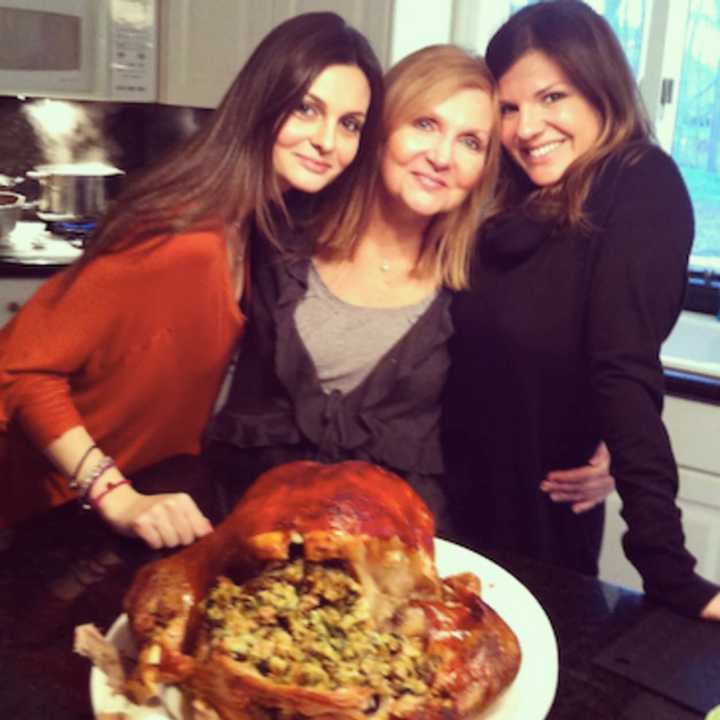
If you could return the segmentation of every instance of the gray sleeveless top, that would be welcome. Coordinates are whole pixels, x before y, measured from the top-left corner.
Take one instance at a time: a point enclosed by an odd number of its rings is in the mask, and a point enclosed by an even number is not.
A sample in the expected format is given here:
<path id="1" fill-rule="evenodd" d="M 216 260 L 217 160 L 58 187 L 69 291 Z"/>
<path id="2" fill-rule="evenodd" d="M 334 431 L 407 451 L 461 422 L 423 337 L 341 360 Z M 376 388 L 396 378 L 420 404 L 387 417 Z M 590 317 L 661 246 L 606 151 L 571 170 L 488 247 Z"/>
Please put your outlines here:
<path id="1" fill-rule="evenodd" d="M 314 264 L 310 263 L 307 292 L 295 308 L 294 319 L 298 333 L 315 366 L 319 382 L 326 393 L 337 390 L 345 394 L 357 387 L 369 374 L 381 359 L 406 333 L 430 305 L 436 296 L 436 291 L 412 305 L 388 308 L 363 307 L 347 303 L 332 293 L 323 281 Z"/>

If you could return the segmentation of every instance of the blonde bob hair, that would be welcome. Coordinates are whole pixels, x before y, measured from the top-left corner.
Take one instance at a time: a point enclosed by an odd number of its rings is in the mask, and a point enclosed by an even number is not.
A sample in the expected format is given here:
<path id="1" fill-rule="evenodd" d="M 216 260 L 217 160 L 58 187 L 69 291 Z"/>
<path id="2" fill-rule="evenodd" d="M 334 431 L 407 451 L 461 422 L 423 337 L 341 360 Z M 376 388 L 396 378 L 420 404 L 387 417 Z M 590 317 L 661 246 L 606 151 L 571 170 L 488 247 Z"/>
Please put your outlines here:
<path id="1" fill-rule="evenodd" d="M 395 64 L 385 75 L 385 101 L 382 124 L 382 136 L 385 141 L 393 131 L 463 89 L 476 88 L 489 94 L 493 104 L 494 117 L 481 179 L 458 207 L 449 212 L 435 215 L 427 229 L 423 249 L 416 271 L 422 275 L 434 274 L 449 288 L 459 290 L 468 287 L 469 267 L 477 231 L 489 212 L 493 201 L 501 154 L 499 135 L 499 108 L 494 80 L 483 59 L 453 45 L 433 45 L 414 52 Z"/>
<path id="2" fill-rule="evenodd" d="M 379 152 L 384 153 L 383 145 L 390 135 L 401 126 L 425 114 L 431 108 L 463 89 L 476 88 L 489 94 L 493 105 L 493 126 L 486 153 L 485 163 L 481 179 L 469 193 L 460 206 L 447 213 L 441 213 L 433 217 L 426 231 L 422 251 L 415 269 L 416 274 L 425 277 L 434 275 L 447 287 L 456 290 L 468 287 L 469 267 L 476 234 L 484 219 L 491 213 L 501 154 L 499 135 L 499 110 L 495 83 L 483 59 L 453 45 L 433 45 L 414 52 L 396 63 L 385 75 L 385 98 L 382 122 L 382 141 Z M 338 243 L 328 249 L 352 254 L 354 247 L 344 248 Z"/>

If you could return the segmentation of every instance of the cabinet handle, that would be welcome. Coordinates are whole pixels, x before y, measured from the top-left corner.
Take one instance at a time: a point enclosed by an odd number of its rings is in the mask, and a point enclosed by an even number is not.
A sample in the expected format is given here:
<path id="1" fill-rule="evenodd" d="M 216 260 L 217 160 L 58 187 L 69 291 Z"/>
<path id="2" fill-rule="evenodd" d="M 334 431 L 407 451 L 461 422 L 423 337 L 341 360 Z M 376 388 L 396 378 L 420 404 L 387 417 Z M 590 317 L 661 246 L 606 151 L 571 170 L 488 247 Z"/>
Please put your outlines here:
<path id="1" fill-rule="evenodd" d="M 15 313 L 19 311 L 21 304 L 15 301 L 13 301 L 8 303 L 6 307 L 7 311 L 11 313 Z"/>

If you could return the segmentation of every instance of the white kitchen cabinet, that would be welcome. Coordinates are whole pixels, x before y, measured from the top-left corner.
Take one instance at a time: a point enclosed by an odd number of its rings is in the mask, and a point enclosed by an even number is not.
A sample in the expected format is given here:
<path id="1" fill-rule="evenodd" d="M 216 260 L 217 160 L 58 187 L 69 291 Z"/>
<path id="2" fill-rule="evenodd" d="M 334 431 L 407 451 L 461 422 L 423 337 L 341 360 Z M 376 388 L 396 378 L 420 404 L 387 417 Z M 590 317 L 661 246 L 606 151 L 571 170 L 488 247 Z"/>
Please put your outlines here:
<path id="1" fill-rule="evenodd" d="M 335 11 L 367 36 L 381 61 L 386 65 L 389 55 L 393 0 L 213 0 L 209 2 L 194 0 L 161 0 L 159 7 L 159 61 L 158 98 L 161 103 L 186 106 L 212 108 L 217 106 L 239 70 L 262 38 L 278 23 L 300 13 L 322 10 Z"/>
<path id="2" fill-rule="evenodd" d="M 720 453 L 717 448 L 720 435 L 720 406 L 667 396 L 663 417 L 669 432 L 679 469 L 679 484 L 678 505 L 682 511 L 687 547 L 698 559 L 697 571 L 706 578 L 720 582 Z M 619 514 L 621 503 L 619 496 L 615 493 L 608 499 L 606 525 L 600 563 L 600 576 L 604 580 L 635 589 L 641 589 L 641 578 L 624 556 L 620 541 L 626 526 Z"/>
<path id="3" fill-rule="evenodd" d="M 45 277 L 0 277 L 0 328 L 4 326 L 35 291 L 46 279 Z"/>

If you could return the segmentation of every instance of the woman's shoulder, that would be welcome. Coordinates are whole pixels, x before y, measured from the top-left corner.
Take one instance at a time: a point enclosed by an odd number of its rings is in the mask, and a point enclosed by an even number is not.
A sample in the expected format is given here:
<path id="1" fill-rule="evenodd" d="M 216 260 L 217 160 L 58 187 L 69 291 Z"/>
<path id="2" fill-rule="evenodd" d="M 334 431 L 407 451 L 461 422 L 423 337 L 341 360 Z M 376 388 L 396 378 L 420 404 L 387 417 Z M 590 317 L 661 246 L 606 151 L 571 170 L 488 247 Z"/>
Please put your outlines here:
<path id="1" fill-rule="evenodd" d="M 145 271 L 149 272 L 161 268 L 169 270 L 176 265 L 185 265 L 189 263 L 204 263 L 217 261 L 218 258 L 225 258 L 226 252 L 225 236 L 222 227 L 209 225 L 190 228 L 179 232 L 150 236 L 126 248 L 104 254 L 98 257 L 100 267 L 104 266 L 108 268 L 114 267 L 131 266 L 141 272 Z"/>
<path id="2" fill-rule="evenodd" d="M 189 254 L 213 256 L 217 255 L 218 251 L 226 249 L 225 231 L 221 225 L 207 225 L 194 227 L 175 233 L 163 236 L 157 236 L 149 238 L 139 245 L 140 250 L 144 249 L 163 254 L 167 257 L 178 256 Z"/>
<path id="3" fill-rule="evenodd" d="M 607 158 L 596 175 L 589 199 L 589 209 L 596 219 L 616 214 L 624 208 L 629 212 L 643 208 L 671 208 L 676 212 L 683 207 L 686 215 L 692 216 L 692 207 L 685 183 L 678 167 L 674 160 L 658 146 L 648 143 L 637 143 L 626 147 Z"/>
<path id="4" fill-rule="evenodd" d="M 269 238 L 257 228 L 253 228 L 250 237 L 250 258 L 253 274 L 257 277 L 266 274 L 305 278 L 308 270 L 315 247 L 314 239 L 306 232 L 291 225 L 283 225 L 279 236 L 273 240 Z"/>
<path id="5" fill-rule="evenodd" d="M 631 144 L 609 156 L 600 170 L 598 177 L 601 186 L 611 184 L 624 186 L 625 191 L 635 187 L 639 190 L 656 193 L 661 191 L 664 185 L 674 189 L 679 186 L 684 188 L 684 183 L 678 167 L 673 158 L 658 146 L 647 142 Z"/>
<path id="6" fill-rule="evenodd" d="M 227 266 L 227 251 L 222 231 L 218 228 L 194 228 L 180 233 L 152 236 L 127 246 L 98 254 L 75 272 L 71 271 L 66 280 L 58 285 L 57 289 L 61 294 L 91 292 L 103 289 L 103 293 L 123 297 L 142 288 L 146 289 L 173 284 L 185 286 L 190 279 L 224 272 Z"/>
<path id="7" fill-rule="evenodd" d="M 655 267 L 677 268 L 685 265 L 693 242 L 694 226 L 693 206 L 679 169 L 671 157 L 658 147 L 648 146 L 638 153 L 615 161 L 611 173 L 601 180 L 605 184 L 590 199 L 591 220 L 594 227 L 593 236 L 602 241 L 601 246 L 626 258 L 641 257 L 649 261 L 652 254 Z M 661 262 L 661 255 L 669 259 L 667 263 Z"/>

